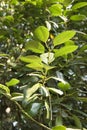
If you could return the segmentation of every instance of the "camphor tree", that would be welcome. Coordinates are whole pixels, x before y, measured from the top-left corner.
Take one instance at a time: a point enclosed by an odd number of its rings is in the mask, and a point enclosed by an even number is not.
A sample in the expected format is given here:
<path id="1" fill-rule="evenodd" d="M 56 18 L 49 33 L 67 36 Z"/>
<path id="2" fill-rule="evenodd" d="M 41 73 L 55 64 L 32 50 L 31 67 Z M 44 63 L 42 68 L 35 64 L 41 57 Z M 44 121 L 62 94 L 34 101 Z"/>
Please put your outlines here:
<path id="1" fill-rule="evenodd" d="M 0 130 L 35 130 L 33 129 L 41 130 L 64 130 L 70 128 L 74 129 L 75 128 L 80 129 L 87 128 L 87 84 L 87 57 L 86 59 L 87 51 L 87 47 L 86 43 L 87 39 L 87 4 L 86 0 L 80 1 L 82 0 L 4 0 L 0 2 L 0 114 Z"/>

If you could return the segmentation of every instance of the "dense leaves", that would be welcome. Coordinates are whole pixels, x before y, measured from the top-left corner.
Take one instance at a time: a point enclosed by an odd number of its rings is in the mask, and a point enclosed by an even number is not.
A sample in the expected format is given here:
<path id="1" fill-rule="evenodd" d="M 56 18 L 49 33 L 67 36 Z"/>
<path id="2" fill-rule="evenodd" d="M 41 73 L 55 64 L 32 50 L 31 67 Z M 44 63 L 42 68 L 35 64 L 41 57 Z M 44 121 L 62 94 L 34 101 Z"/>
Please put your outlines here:
<path id="1" fill-rule="evenodd" d="M 0 129 L 3 130 L 35 130 L 33 129 L 40 130 L 59 130 L 78 129 L 87 128 L 87 65 L 87 4 L 86 0 L 40 0 L 4 0 L 0 2 L 0 105 Z"/>

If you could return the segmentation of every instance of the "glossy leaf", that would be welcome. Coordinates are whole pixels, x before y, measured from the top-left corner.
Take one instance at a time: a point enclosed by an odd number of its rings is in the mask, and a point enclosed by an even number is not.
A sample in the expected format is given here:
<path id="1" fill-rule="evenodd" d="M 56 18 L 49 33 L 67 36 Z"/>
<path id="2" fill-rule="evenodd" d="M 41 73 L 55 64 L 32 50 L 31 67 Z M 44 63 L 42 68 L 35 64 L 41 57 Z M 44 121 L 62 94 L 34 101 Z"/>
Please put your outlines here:
<path id="1" fill-rule="evenodd" d="M 15 93 L 15 92 L 11 94 L 12 96 L 12 98 L 10 99 L 18 101 L 22 101 L 24 97 L 23 93 Z"/>
<path id="2" fill-rule="evenodd" d="M 49 64 L 54 61 L 54 53 L 52 53 L 48 52 L 48 53 L 41 54 L 40 57 L 42 61 L 46 64 Z"/>
<path id="3" fill-rule="evenodd" d="M 27 50 L 31 50 L 32 52 L 39 53 L 44 53 L 45 49 L 43 45 L 39 42 L 37 41 L 32 41 L 34 40 L 30 41 L 25 45 L 25 49 Z"/>
<path id="4" fill-rule="evenodd" d="M 84 15 L 73 15 L 69 18 L 73 21 L 80 21 L 86 19 L 86 16 Z"/>
<path id="5" fill-rule="evenodd" d="M 65 31 L 59 34 L 55 37 L 53 42 L 54 46 L 56 46 L 60 44 L 64 43 L 71 39 L 73 37 L 75 37 L 73 36 L 77 33 L 75 31 L 71 30 L 69 31 Z"/>
<path id="6" fill-rule="evenodd" d="M 42 84 L 38 83 L 34 85 L 30 88 L 26 89 L 26 97 L 25 95 L 26 99 L 31 98 L 29 97 L 33 95 L 31 94 L 33 94 L 42 86 L 40 85 Z"/>
<path id="7" fill-rule="evenodd" d="M 50 91 L 60 95 L 63 95 L 63 92 L 61 90 L 54 88 L 49 88 L 51 87 L 48 88 L 49 90 Z"/>
<path id="8" fill-rule="evenodd" d="M 75 45 L 70 45 L 72 46 L 65 46 L 59 49 L 54 49 L 55 55 L 55 57 L 63 56 L 73 52 L 79 47 Z"/>
<path id="9" fill-rule="evenodd" d="M 50 79 L 55 79 L 53 80 L 59 81 L 63 83 L 67 82 L 61 77 L 50 77 Z"/>
<path id="10" fill-rule="evenodd" d="M 35 35 L 38 40 L 45 42 L 48 40 L 49 35 L 49 31 L 46 27 L 42 26 L 40 26 L 37 28 L 36 29 L 34 32 Z"/>
<path id="11" fill-rule="evenodd" d="M 49 105 L 47 101 L 45 101 L 46 114 L 46 118 L 49 119 L 50 117 L 50 110 Z"/>
<path id="12" fill-rule="evenodd" d="M 72 8 L 74 10 L 81 8 L 85 6 L 87 6 L 87 2 L 78 2 L 80 3 L 76 3 Z"/>
<path id="13" fill-rule="evenodd" d="M 46 97 L 50 96 L 49 95 L 49 92 L 47 88 L 43 86 L 41 86 L 41 87 L 44 92 Z"/>
<path id="14" fill-rule="evenodd" d="M 20 81 L 18 79 L 14 78 L 13 77 L 10 81 L 6 82 L 6 85 L 10 87 L 11 86 L 17 85 Z"/>
<path id="15" fill-rule="evenodd" d="M 60 4 L 53 4 L 50 8 L 49 6 L 49 11 L 50 11 L 52 16 L 58 16 L 62 15 L 62 5 Z"/>
<path id="16" fill-rule="evenodd" d="M 34 94 L 28 98 L 25 97 L 22 103 L 26 106 L 27 105 L 31 103 L 29 102 L 32 102 L 36 100 L 36 98 L 37 100 L 40 95 L 38 94 Z"/>

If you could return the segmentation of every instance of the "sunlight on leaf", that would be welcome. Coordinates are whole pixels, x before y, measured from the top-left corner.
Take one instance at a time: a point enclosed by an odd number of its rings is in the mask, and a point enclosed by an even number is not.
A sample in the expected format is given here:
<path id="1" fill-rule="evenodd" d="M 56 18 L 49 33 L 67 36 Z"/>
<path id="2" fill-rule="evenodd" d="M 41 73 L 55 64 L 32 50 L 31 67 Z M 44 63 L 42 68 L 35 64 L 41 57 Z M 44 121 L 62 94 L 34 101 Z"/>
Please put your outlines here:
<path id="1" fill-rule="evenodd" d="M 73 37 L 75 37 L 73 36 L 77 33 L 76 32 L 72 30 L 67 30 L 69 31 L 65 31 L 59 34 L 55 37 L 53 42 L 54 46 L 56 46 L 60 44 L 64 43 L 71 39 Z"/>

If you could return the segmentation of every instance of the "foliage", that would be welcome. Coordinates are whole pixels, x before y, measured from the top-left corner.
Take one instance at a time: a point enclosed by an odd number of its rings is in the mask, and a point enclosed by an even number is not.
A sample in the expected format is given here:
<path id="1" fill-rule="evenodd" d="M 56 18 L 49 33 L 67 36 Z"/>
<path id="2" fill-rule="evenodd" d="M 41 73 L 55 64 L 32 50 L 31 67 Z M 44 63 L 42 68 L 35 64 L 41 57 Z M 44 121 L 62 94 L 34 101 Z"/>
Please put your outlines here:
<path id="1" fill-rule="evenodd" d="M 87 2 L 84 0 L 83 1 L 79 0 L 4 0 L 0 2 L 0 66 L 0 104 L 1 102 L 0 111 L 1 112 L 0 119 L 0 129 L 5 130 L 9 129 L 10 130 L 15 129 L 22 130 L 27 129 L 31 130 L 35 129 L 40 130 L 44 129 L 53 130 L 63 130 L 71 128 L 76 128 L 78 129 L 87 128 L 87 90 L 87 68 L 87 57 L 86 59 L 87 51 L 87 47 L 86 43 L 87 37 Z M 8 128 L 4 127 L 9 123 Z"/>

